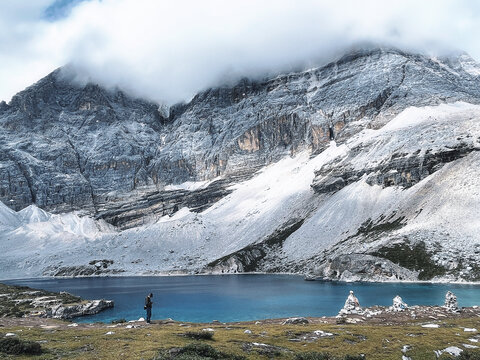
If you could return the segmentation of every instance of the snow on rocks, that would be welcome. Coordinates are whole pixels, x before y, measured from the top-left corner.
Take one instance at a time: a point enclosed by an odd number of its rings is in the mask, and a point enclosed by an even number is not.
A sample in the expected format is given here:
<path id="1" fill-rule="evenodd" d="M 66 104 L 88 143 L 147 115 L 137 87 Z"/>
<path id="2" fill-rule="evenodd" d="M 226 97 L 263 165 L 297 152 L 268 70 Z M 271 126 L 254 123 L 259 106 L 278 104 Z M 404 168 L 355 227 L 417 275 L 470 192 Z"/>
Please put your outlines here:
<path id="1" fill-rule="evenodd" d="M 456 295 L 449 291 L 448 291 L 445 296 L 445 301 L 444 306 L 448 311 L 453 312 L 457 312 L 459 311 L 457 298 Z"/>

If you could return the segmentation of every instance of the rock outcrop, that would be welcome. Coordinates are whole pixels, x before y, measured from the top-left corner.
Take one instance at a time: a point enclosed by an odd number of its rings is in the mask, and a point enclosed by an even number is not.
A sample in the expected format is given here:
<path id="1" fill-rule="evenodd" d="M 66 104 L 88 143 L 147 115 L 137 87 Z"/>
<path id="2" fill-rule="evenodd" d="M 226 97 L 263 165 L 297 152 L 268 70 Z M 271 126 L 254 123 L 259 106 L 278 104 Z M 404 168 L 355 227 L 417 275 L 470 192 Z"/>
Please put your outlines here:
<path id="1" fill-rule="evenodd" d="M 416 274 L 402 267 L 397 265 L 390 261 L 374 256 L 362 254 L 345 254 L 332 258 L 330 258 L 316 269 L 315 273 L 326 279 L 346 281 L 391 281 L 412 280 L 416 278 Z"/>
<path id="2" fill-rule="evenodd" d="M 114 307 L 114 301 L 102 299 L 98 300 L 89 301 L 85 303 L 72 305 L 67 305 L 59 304 L 50 308 L 46 312 L 46 316 L 49 317 L 61 319 L 70 319 L 76 317 L 96 314 L 106 309 Z"/>
<path id="3" fill-rule="evenodd" d="M 31 317 L 31 316 L 67 319 L 87 315 L 92 315 L 114 306 L 114 302 L 110 300 L 84 300 L 79 297 L 66 292 L 62 292 L 58 293 L 42 290 L 33 289 L 29 287 L 0 284 L 0 289 L 2 292 L 2 305 L 0 309 L 0 316 Z"/>

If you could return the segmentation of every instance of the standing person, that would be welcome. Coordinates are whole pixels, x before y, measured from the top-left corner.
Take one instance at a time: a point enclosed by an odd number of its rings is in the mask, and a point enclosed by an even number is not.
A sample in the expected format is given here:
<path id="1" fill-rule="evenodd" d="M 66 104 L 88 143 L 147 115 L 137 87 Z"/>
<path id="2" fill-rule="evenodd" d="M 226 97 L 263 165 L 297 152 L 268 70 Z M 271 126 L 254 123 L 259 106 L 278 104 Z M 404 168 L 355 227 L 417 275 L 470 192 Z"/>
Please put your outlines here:
<path id="1" fill-rule="evenodd" d="M 149 323 L 150 323 L 152 307 L 153 303 L 151 299 L 153 298 L 153 294 L 151 292 L 145 299 L 145 304 L 144 308 L 146 311 L 146 322 Z"/>

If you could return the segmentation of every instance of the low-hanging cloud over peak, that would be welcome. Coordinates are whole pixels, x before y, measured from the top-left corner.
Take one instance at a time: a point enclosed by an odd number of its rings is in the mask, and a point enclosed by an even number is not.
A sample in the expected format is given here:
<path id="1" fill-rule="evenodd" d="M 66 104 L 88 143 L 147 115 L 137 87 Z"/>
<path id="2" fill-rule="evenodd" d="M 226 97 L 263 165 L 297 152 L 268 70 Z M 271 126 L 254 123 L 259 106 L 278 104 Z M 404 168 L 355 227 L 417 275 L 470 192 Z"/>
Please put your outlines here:
<path id="1" fill-rule="evenodd" d="M 253 77 L 319 63 L 329 59 L 357 42 L 368 41 L 424 51 L 466 50 L 475 58 L 480 58 L 480 48 L 476 36 L 480 31 L 480 6 L 471 1 L 427 0 L 422 2 L 407 0 L 403 1 L 341 0 L 336 2 L 307 0 L 299 1 L 285 0 L 239 1 L 203 0 L 152 1 L 144 0 L 35 0 L 17 0 L 4 3 L 0 17 L 0 99 L 8 100 L 14 93 L 23 89 L 57 67 L 69 63 L 77 70 L 82 78 L 91 79 L 106 86 L 120 86 L 138 95 L 162 102 L 172 103 L 188 99 L 202 89 L 247 76 Z"/>

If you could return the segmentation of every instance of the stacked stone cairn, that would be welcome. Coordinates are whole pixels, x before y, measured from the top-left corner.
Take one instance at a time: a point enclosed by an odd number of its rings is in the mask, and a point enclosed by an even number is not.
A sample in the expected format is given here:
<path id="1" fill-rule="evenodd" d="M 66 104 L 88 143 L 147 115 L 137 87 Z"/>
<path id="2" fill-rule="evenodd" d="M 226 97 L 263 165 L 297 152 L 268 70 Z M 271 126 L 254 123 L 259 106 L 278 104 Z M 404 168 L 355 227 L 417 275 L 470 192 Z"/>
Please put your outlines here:
<path id="1" fill-rule="evenodd" d="M 457 312 L 459 311 L 457 298 L 456 295 L 449 291 L 446 293 L 444 307 L 447 311 L 452 312 Z"/>
<path id="2" fill-rule="evenodd" d="M 362 308 L 361 308 L 358 300 L 355 296 L 352 290 L 350 293 L 345 303 L 344 307 L 340 310 L 339 315 L 339 316 L 343 315 L 352 314 L 361 314 L 362 312 Z"/>
<path id="3" fill-rule="evenodd" d="M 390 311 L 399 312 L 404 311 L 408 308 L 408 304 L 405 303 L 399 295 L 398 295 L 393 298 L 393 303 L 391 307 L 389 309 Z"/>

